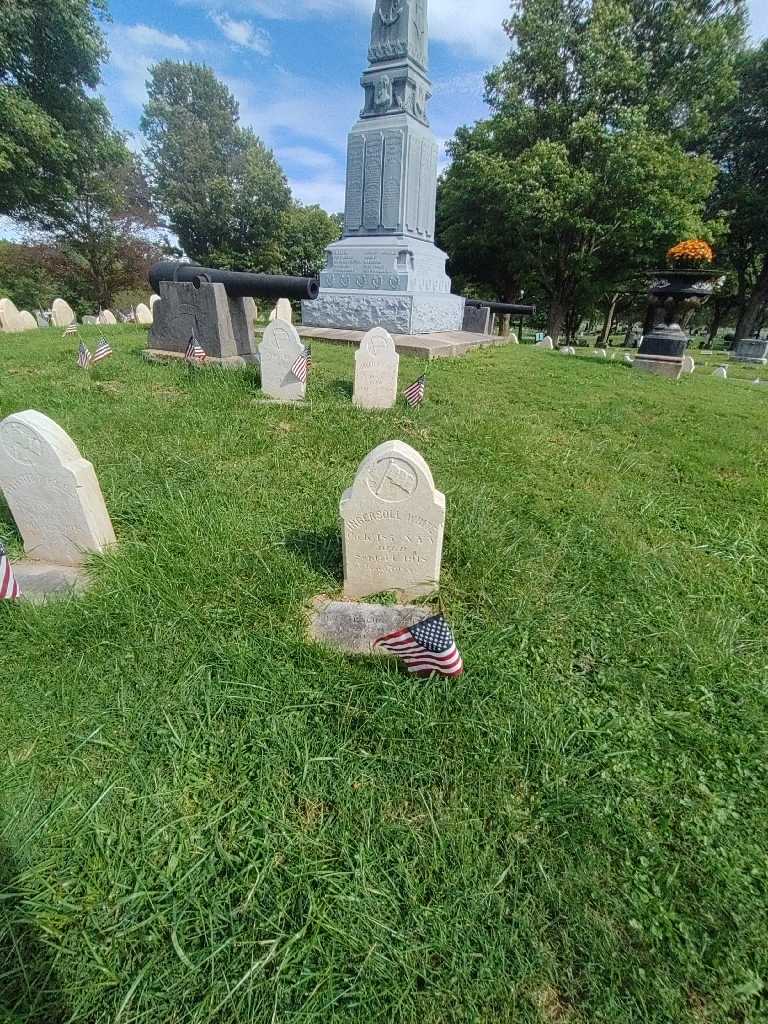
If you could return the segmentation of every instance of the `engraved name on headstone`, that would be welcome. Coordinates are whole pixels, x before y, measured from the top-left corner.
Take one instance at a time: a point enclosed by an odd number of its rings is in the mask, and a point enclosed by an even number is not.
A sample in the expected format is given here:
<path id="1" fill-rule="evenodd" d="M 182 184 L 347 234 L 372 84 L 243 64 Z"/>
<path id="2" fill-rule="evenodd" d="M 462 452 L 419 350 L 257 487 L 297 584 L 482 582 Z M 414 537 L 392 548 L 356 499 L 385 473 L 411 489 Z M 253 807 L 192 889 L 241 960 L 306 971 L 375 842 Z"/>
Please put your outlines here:
<path id="1" fill-rule="evenodd" d="M 394 406 L 397 396 L 399 357 L 396 352 L 393 339 L 385 329 L 378 327 L 370 330 L 365 334 L 355 355 L 355 368 L 353 404 L 365 409 L 386 409 Z"/>
<path id="2" fill-rule="evenodd" d="M 430 469 L 421 455 L 402 441 L 390 440 L 376 447 L 360 464 L 352 487 L 344 492 L 340 504 L 340 514 L 343 526 L 344 595 L 357 598 L 385 591 L 395 591 L 404 599 L 434 592 L 439 584 L 445 514 L 445 496 L 435 488 Z"/>

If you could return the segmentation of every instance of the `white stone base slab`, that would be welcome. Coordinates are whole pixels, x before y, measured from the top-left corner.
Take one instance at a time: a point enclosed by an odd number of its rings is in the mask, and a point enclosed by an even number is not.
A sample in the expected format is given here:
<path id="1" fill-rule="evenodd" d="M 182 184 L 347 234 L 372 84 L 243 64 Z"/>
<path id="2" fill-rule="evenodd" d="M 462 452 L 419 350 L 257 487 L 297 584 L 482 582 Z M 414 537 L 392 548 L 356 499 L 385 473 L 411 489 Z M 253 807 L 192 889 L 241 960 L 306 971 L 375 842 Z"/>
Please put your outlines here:
<path id="1" fill-rule="evenodd" d="M 377 638 L 395 630 L 412 626 L 435 613 L 434 609 L 427 606 L 407 605 L 391 605 L 387 606 L 349 601 L 336 601 L 323 596 L 314 598 L 310 618 L 310 635 L 316 640 L 345 653 L 369 655 L 383 653 L 373 649 L 373 643 Z"/>
<path id="2" fill-rule="evenodd" d="M 88 579 L 83 569 L 77 567 L 57 565 L 52 563 L 23 560 L 13 562 L 13 572 L 21 591 L 21 599 L 33 603 L 40 603 L 48 599 L 59 599 L 73 596 L 84 591 L 88 584 Z"/>

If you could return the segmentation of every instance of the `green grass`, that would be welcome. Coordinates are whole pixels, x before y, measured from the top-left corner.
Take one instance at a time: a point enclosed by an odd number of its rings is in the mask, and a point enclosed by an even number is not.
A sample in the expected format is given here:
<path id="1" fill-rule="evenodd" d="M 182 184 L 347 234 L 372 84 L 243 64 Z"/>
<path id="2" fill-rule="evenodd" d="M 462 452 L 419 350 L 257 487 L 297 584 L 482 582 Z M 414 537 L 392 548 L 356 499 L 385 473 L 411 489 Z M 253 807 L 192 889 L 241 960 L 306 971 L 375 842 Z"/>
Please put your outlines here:
<path id="1" fill-rule="evenodd" d="M 570 1022 L 754 1022 L 767 1020 L 768 951 L 766 804 L 768 561 L 766 554 L 767 389 L 714 380 L 703 369 L 676 385 L 614 363 L 511 345 L 428 366 L 428 401 L 419 412 L 366 413 L 351 407 L 352 349 L 316 344 L 307 408 L 258 405 L 258 373 L 143 364 L 144 333 L 131 327 L 111 330 L 116 356 L 85 375 L 58 331 L 0 337 L 0 415 L 35 407 L 61 423 L 96 468 L 120 543 L 114 554 L 92 560 L 94 587 L 81 600 L 40 607 L 7 602 L 0 609 L 0 1020 L 49 1023 L 264 1022 Z M 344 657 L 306 639 L 304 609 L 314 594 L 338 592 L 341 582 L 338 500 L 364 454 L 389 437 L 403 439 L 423 453 L 448 501 L 441 598 L 464 655 L 467 673 L 459 681 L 409 679 L 393 662 Z M 0 504 L 0 532 L 20 551 L 11 516 Z M 401 382 L 416 378 L 424 364 L 402 358 Z"/>

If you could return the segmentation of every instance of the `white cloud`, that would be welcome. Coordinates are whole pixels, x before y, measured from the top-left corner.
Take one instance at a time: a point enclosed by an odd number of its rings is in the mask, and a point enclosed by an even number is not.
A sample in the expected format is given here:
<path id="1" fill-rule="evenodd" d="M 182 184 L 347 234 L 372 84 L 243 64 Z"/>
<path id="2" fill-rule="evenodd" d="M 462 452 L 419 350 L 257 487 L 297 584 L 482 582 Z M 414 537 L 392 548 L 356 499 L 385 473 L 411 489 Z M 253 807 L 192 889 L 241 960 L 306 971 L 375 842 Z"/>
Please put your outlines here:
<path id="1" fill-rule="evenodd" d="M 495 61 L 502 57 L 508 48 L 508 42 L 501 26 L 502 21 L 510 14 L 510 0 L 476 0 L 468 11 L 466 0 L 430 0 L 428 17 L 430 41 L 446 44 L 470 56 L 488 61 Z M 265 18 L 276 20 L 310 20 L 317 17 L 336 18 L 354 14 L 364 23 L 370 23 L 374 0 L 283 0 L 229 0 L 229 12 L 257 14 Z M 214 0 L 180 0 L 185 3 L 211 9 Z"/>
<path id="2" fill-rule="evenodd" d="M 290 179 L 289 184 L 295 197 L 305 205 L 319 205 L 327 212 L 333 214 L 344 210 L 345 196 L 345 188 L 342 174 L 341 179 L 335 177 L 331 178 L 321 177 L 300 180 L 296 179 Z"/>
<path id="3" fill-rule="evenodd" d="M 192 43 L 176 34 L 166 33 L 147 25 L 139 23 L 131 26 L 123 25 L 115 25 L 111 33 L 113 43 L 118 35 L 133 47 L 143 51 L 150 50 L 157 50 L 188 53 L 193 49 Z"/>
<path id="4" fill-rule="evenodd" d="M 238 47 L 252 50 L 263 56 L 268 56 L 271 52 L 271 41 L 267 32 L 248 21 L 234 19 L 225 14 L 213 11 L 210 16 L 227 40 Z"/>
<path id="5" fill-rule="evenodd" d="M 302 165 L 317 170 L 327 170 L 336 166 L 336 160 L 327 153 L 304 146 L 280 146 L 280 160 Z"/>

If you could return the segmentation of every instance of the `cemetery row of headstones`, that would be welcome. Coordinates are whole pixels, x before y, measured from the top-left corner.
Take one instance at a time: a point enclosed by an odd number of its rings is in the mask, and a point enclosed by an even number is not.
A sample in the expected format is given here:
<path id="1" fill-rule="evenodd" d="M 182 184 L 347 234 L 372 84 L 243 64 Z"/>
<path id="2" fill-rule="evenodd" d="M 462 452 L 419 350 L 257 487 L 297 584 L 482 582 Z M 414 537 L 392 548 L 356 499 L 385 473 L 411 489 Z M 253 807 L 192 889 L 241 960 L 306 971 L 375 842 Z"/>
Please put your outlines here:
<path id="1" fill-rule="evenodd" d="M 0 298 L 0 331 L 7 333 L 21 332 L 50 326 L 64 328 L 77 323 L 76 315 L 69 304 L 63 298 L 56 298 L 53 302 L 50 310 L 36 310 L 34 314 L 24 310 L 19 311 L 10 298 Z M 115 313 L 109 309 L 101 309 L 96 315 L 86 315 L 82 317 L 82 324 L 107 326 L 114 325 L 122 321 L 129 321 L 148 326 L 153 322 L 153 306 L 160 296 L 152 295 L 148 304 L 140 303 L 128 311 Z"/>

